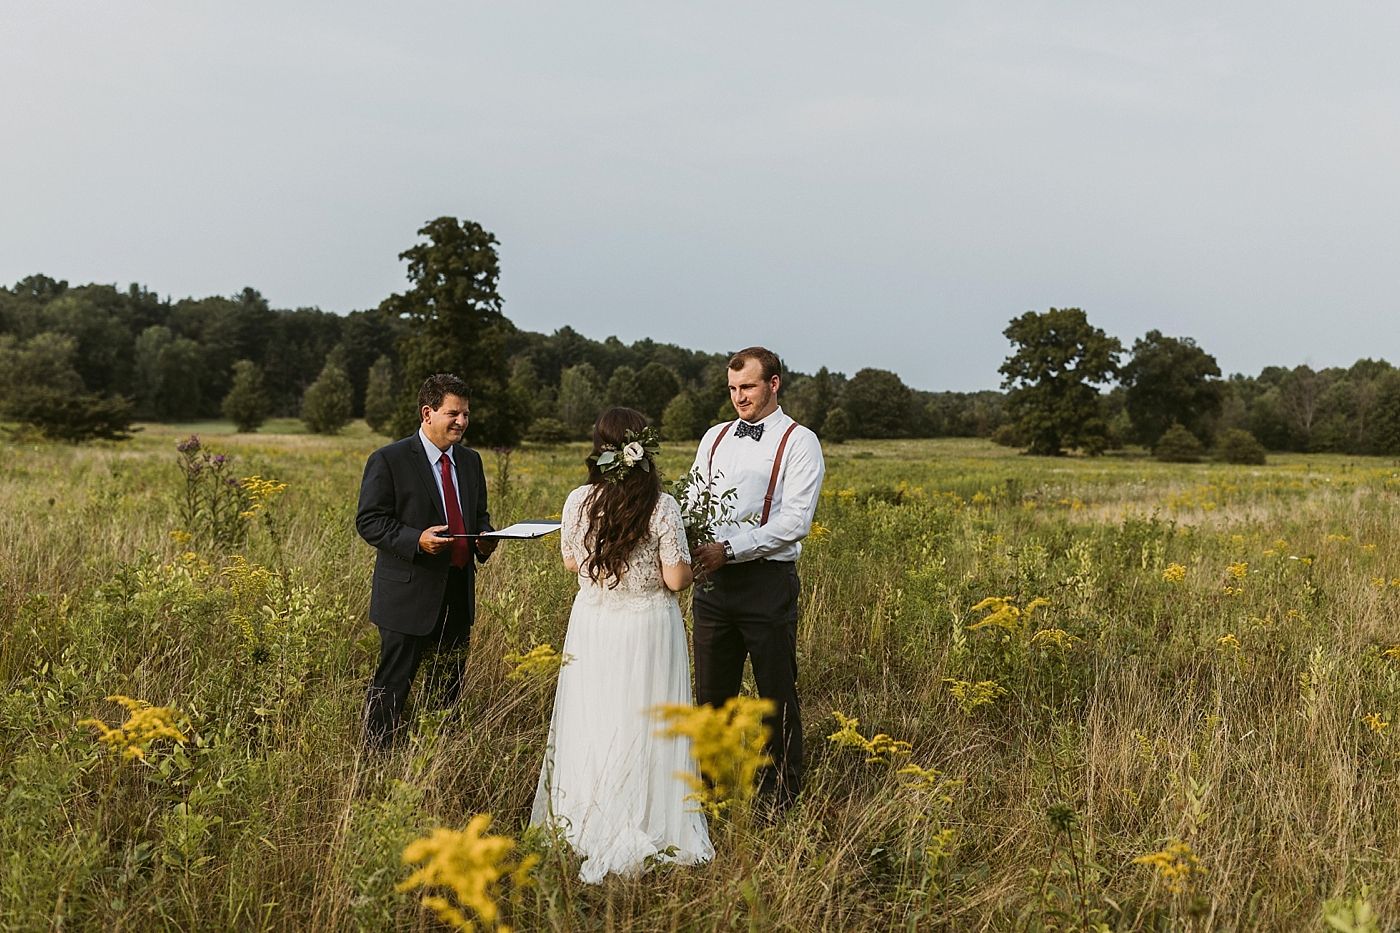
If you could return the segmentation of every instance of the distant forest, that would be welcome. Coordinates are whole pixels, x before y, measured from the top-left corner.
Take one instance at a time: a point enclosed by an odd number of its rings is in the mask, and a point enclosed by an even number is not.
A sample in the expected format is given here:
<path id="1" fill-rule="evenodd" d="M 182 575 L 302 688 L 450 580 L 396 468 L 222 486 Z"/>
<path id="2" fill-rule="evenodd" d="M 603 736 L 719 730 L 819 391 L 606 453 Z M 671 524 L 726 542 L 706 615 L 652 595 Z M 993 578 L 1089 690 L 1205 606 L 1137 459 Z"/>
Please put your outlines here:
<path id="1" fill-rule="evenodd" d="M 377 309 L 338 315 L 313 308 L 275 309 L 252 287 L 233 297 L 166 299 L 142 286 L 80 285 L 37 274 L 0 291 L 0 355 L 43 351 L 89 394 L 131 399 L 137 419 L 181 421 L 219 417 L 239 360 L 258 367 L 271 416 L 300 416 L 305 393 L 330 363 L 342 370 L 350 385 L 349 413 L 363 417 L 371 369 L 377 364 L 395 366 L 404 322 Z M 613 336 L 599 342 L 566 327 L 546 336 L 506 324 L 503 332 L 511 395 L 535 439 L 582 438 L 603 406 L 628 405 L 647 413 L 671 440 L 692 438 L 710 424 L 727 416 L 725 355 L 643 340 L 626 345 Z M 1219 398 L 1206 433 L 1230 429 L 1249 431 L 1270 450 L 1379 453 L 1374 431 L 1378 403 L 1400 376 L 1388 362 L 1366 359 L 1346 368 L 1268 367 L 1255 377 L 1238 374 L 1217 380 Z M 1004 410 L 1005 392 L 932 392 L 909 388 L 896 373 L 870 368 L 849 376 L 823 368 L 816 373 L 786 372 L 781 397 L 784 408 L 805 424 L 852 437 L 994 437 L 1006 443 L 1018 442 Z M 1101 396 L 1111 433 L 1118 443 L 1136 439 L 1122 385 Z"/>

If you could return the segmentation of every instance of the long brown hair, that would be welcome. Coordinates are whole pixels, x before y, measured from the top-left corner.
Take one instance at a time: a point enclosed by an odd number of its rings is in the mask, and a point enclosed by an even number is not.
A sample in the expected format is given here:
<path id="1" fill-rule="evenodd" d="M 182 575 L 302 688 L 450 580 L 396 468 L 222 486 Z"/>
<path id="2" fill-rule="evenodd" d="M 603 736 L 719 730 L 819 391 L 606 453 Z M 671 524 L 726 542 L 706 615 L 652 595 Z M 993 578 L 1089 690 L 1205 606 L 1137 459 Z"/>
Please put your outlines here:
<path id="1" fill-rule="evenodd" d="M 603 577 L 611 577 L 609 586 L 615 589 L 629 566 L 628 557 L 647 536 L 651 517 L 662 491 L 662 482 L 659 470 L 653 462 L 649 471 L 637 466 L 628 469 L 626 476 L 614 482 L 607 481 L 594 462 L 607 444 L 620 451 L 625 444 L 627 431 L 639 432 L 648 425 L 645 416 L 630 408 L 616 407 L 603 412 L 594 425 L 592 454 L 587 462 L 592 489 L 586 501 L 587 527 L 585 544 L 588 554 L 584 567 L 596 585 Z"/>

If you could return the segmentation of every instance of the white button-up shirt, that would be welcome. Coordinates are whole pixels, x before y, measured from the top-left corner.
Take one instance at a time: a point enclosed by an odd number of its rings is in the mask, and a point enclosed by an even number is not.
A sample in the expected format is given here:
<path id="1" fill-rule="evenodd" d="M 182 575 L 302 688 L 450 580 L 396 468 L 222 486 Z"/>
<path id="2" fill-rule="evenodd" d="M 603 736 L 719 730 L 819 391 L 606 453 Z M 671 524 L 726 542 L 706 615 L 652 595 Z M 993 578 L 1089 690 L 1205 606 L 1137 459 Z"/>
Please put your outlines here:
<path id="1" fill-rule="evenodd" d="M 731 488 L 737 491 L 733 512 L 736 522 L 714 528 L 717 541 L 728 541 L 738 562 L 763 558 L 794 562 L 801 553 L 801 542 L 810 531 L 825 470 L 820 442 L 812 430 L 798 424 L 786 445 L 767 525 L 759 526 L 777 449 L 793 420 L 779 408 L 758 423 L 764 426 L 761 440 L 736 436 L 732 425 L 715 449 L 715 442 L 724 425 L 713 426 L 700 442 L 693 467 L 708 479 L 716 496 Z"/>
<path id="2" fill-rule="evenodd" d="M 439 462 L 443 454 L 447 456 L 453 470 L 453 481 L 455 486 L 457 482 L 455 470 L 455 459 L 454 455 L 455 445 L 450 445 L 446 451 L 441 450 L 431 441 L 420 427 L 418 434 L 425 451 L 443 507 L 444 523 L 448 520 L 447 500 L 443 484 L 441 467 Z"/>

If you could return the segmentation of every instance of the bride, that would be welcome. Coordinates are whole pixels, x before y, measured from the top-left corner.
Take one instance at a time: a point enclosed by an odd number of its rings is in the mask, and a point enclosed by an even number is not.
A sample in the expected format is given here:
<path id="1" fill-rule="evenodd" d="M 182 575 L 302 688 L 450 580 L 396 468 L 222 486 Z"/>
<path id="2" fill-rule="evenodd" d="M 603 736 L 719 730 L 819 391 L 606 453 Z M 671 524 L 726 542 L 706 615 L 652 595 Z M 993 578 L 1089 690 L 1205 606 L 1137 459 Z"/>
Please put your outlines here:
<path id="1" fill-rule="evenodd" d="M 655 463 L 656 437 L 639 411 L 615 407 L 600 415 L 595 425 L 588 483 L 569 494 L 562 512 L 563 564 L 580 579 L 563 650 L 570 659 L 560 672 L 546 754 L 534 803 L 532 823 L 557 827 L 584 861 L 579 879 L 595 884 L 611 873 L 636 874 L 645 868 L 648 860 L 695 864 L 714 857 L 704 817 L 685 798 L 690 789 L 680 773 L 695 773 L 687 739 L 659 737 L 652 710 L 662 704 L 692 704 L 687 638 L 676 594 L 692 583 L 690 559 L 678 504 L 664 493 Z"/>

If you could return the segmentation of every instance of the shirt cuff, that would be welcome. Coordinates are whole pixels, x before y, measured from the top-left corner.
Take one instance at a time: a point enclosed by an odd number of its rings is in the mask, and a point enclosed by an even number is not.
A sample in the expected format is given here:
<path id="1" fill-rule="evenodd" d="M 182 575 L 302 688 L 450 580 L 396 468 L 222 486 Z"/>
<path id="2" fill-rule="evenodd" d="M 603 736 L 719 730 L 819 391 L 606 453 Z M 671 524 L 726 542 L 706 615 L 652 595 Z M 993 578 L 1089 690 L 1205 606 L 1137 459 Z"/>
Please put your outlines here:
<path id="1" fill-rule="evenodd" d="M 726 539 L 735 553 L 734 562 L 740 562 L 750 560 L 757 556 L 757 545 L 755 534 L 750 530 L 740 530 Z"/>

